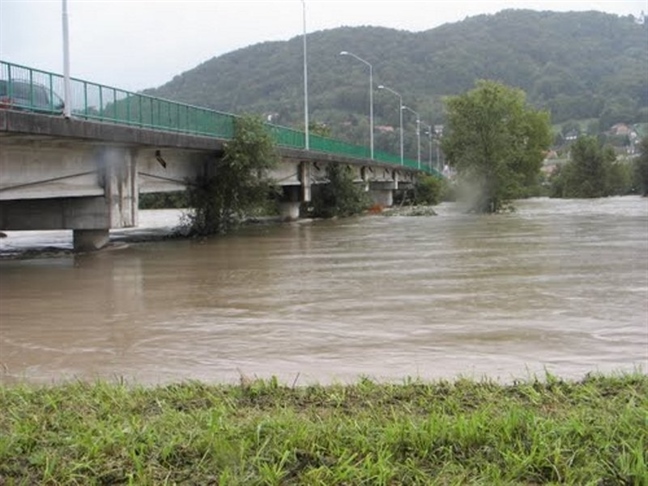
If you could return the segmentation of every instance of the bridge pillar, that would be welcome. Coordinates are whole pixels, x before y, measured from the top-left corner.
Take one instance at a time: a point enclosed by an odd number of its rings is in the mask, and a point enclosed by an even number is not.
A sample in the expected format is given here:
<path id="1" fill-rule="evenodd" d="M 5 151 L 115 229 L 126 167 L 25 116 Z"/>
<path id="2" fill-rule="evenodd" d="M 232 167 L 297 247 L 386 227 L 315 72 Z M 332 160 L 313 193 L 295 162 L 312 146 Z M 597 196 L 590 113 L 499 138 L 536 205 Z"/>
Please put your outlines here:
<path id="1" fill-rule="evenodd" d="M 379 181 L 374 182 L 370 182 L 369 193 L 374 203 L 384 207 L 391 207 L 393 204 L 393 193 L 397 183 L 393 181 Z"/>
<path id="2" fill-rule="evenodd" d="M 312 198 L 311 184 L 312 168 L 312 164 L 305 162 L 301 162 L 298 169 L 298 174 L 301 185 L 302 192 L 301 195 L 301 202 L 310 202 Z"/>
<path id="3" fill-rule="evenodd" d="M 103 178 L 104 197 L 106 201 L 109 223 L 108 228 L 120 228 L 138 226 L 138 187 L 136 162 L 129 149 L 106 148 L 99 156 L 99 173 Z"/>
<path id="4" fill-rule="evenodd" d="M 75 251 L 94 251 L 105 247 L 109 242 L 109 229 L 136 226 L 138 221 L 138 196 L 136 164 L 130 150 L 122 148 L 107 147 L 102 149 L 94 156 L 100 186 L 102 186 L 104 194 L 97 202 L 94 211 L 83 211 L 79 214 L 77 219 L 68 223 L 73 230 L 73 247 Z"/>

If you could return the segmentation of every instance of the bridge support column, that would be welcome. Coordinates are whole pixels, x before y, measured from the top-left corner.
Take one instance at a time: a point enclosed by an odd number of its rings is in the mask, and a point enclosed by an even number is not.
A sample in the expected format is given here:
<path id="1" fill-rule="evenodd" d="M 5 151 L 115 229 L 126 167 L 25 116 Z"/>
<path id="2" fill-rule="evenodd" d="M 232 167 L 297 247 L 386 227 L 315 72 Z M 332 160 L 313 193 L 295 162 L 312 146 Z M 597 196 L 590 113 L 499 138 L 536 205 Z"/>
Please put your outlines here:
<path id="1" fill-rule="evenodd" d="M 106 201 L 109 224 L 108 228 L 120 228 L 138 226 L 138 189 L 137 172 L 135 159 L 128 149 L 107 148 L 103 150 L 99 157 L 99 173 L 103 178 L 104 197 Z"/>
<path id="2" fill-rule="evenodd" d="M 310 163 L 305 162 L 301 162 L 299 166 L 299 179 L 301 183 L 301 202 L 310 202 L 312 197 L 311 184 L 311 177 L 312 167 Z"/>
<path id="3" fill-rule="evenodd" d="M 93 251 L 98 250 L 106 246 L 109 242 L 109 229 L 92 229 L 88 230 L 80 229 L 75 229 L 73 232 L 73 247 L 75 251 Z"/>
<path id="4" fill-rule="evenodd" d="M 138 216 L 138 196 L 136 167 L 132 155 L 128 149 L 108 147 L 100 150 L 95 159 L 100 184 L 104 191 L 102 208 L 92 213 L 83 214 L 81 219 L 69 223 L 73 230 L 73 246 L 75 251 L 94 251 L 105 247 L 109 242 L 109 229 L 137 226 Z"/>
<path id="5" fill-rule="evenodd" d="M 387 181 L 383 182 L 371 182 L 370 184 L 369 193 L 374 203 L 383 207 L 389 207 L 393 206 L 393 194 L 396 184 L 395 182 L 391 181 Z"/>

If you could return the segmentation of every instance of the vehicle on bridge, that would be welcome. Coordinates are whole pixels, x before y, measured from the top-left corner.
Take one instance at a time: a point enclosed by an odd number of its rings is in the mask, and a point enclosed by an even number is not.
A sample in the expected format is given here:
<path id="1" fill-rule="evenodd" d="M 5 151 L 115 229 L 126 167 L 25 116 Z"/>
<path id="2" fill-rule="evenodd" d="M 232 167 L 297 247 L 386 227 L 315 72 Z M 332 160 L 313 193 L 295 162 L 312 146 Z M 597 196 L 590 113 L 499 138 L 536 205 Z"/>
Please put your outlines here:
<path id="1" fill-rule="evenodd" d="M 51 89 L 41 84 L 31 82 L 27 80 L 14 80 L 0 79 L 0 109 L 12 109 L 25 110 L 49 114 L 63 114 L 64 101 Z"/>

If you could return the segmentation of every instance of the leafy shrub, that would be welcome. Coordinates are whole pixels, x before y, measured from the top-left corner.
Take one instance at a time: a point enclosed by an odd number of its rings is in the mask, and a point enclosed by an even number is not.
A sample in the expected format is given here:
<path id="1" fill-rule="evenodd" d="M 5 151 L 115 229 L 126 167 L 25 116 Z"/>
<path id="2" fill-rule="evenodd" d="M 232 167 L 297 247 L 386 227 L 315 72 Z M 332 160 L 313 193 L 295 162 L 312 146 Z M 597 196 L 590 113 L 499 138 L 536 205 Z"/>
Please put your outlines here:
<path id="1" fill-rule="evenodd" d="M 326 218 L 337 217 L 348 217 L 362 212 L 368 208 L 370 204 L 368 195 L 363 191 L 362 187 L 355 183 L 351 169 L 347 166 L 338 164 L 331 164 L 327 166 L 327 177 L 329 182 L 326 184 L 317 185 L 313 187 L 312 209 L 311 215 L 314 217 Z"/>

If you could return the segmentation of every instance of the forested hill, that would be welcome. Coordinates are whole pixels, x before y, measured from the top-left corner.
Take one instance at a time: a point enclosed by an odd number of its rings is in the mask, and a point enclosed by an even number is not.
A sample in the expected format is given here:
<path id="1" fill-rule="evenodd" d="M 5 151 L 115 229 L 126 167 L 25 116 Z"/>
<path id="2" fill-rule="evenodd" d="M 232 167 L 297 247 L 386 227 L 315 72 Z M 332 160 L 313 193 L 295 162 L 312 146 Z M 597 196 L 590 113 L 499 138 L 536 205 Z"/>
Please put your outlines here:
<path id="1" fill-rule="evenodd" d="M 365 131 L 368 108 L 368 67 L 349 56 L 340 56 L 341 51 L 350 51 L 373 64 L 375 85 L 384 84 L 401 93 L 404 103 L 416 109 L 425 121 L 433 124 L 442 122 L 442 97 L 470 89 L 478 78 L 494 79 L 525 90 L 531 103 L 551 110 L 554 124 L 573 119 L 600 118 L 602 130 L 614 123 L 648 121 L 648 25 L 639 23 L 632 16 L 622 17 L 596 12 L 540 12 L 525 10 L 506 10 L 497 14 L 472 17 L 463 21 L 416 33 L 376 27 L 346 27 L 311 33 L 307 36 L 310 120 L 327 124 L 336 136 L 359 138 Z M 252 112 L 272 116 L 277 124 L 299 126 L 303 117 L 303 38 L 297 37 L 287 41 L 261 43 L 209 60 L 156 89 L 146 90 L 149 94 L 233 113 Z M 376 90 L 374 97 L 376 125 L 398 125 L 397 98 L 385 91 Z"/>

